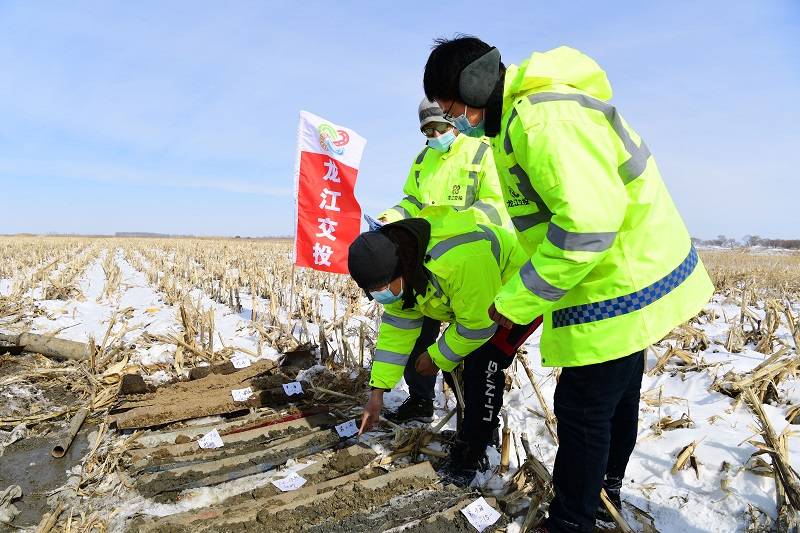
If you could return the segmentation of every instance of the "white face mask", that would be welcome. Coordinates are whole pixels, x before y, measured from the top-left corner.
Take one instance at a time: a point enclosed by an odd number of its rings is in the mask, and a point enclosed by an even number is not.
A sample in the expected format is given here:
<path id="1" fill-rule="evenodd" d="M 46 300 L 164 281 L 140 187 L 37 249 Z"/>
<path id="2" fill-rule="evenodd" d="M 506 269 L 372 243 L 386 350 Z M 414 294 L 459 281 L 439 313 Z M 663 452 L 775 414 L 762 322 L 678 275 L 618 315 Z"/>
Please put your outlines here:
<path id="1" fill-rule="evenodd" d="M 390 304 L 396 302 L 402 298 L 403 294 L 403 281 L 401 277 L 401 286 L 399 294 L 395 295 L 391 290 L 390 286 L 387 286 L 386 288 L 379 291 L 370 291 L 370 295 L 378 302 L 385 305 Z"/>
<path id="2" fill-rule="evenodd" d="M 443 153 L 448 151 L 456 139 L 455 132 L 451 129 L 443 134 L 441 134 L 437 137 L 427 139 L 427 145 L 433 149 Z"/>
<path id="3" fill-rule="evenodd" d="M 458 131 L 468 136 L 479 138 L 483 136 L 485 131 L 484 126 L 484 121 L 482 120 L 475 126 L 472 125 L 466 115 L 468 108 L 466 105 L 465 107 L 464 113 L 460 116 L 453 118 L 453 122 Z"/>

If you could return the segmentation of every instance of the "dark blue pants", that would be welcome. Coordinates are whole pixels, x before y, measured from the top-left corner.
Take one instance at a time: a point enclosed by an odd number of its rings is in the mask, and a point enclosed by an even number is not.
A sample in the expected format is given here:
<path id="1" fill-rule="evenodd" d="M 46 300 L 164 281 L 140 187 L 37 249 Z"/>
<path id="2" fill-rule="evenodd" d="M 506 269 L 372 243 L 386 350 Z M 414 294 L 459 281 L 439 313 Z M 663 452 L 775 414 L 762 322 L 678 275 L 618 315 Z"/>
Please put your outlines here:
<path id="1" fill-rule="evenodd" d="M 600 491 L 605 477 L 623 477 L 637 438 L 640 392 L 645 354 L 641 351 L 619 359 L 592 365 L 564 368 L 555 390 L 554 405 L 557 419 L 559 444 L 553 474 L 555 496 L 550 506 L 547 527 L 551 532 L 590 532 L 594 530 L 596 511 L 600 503 Z"/>

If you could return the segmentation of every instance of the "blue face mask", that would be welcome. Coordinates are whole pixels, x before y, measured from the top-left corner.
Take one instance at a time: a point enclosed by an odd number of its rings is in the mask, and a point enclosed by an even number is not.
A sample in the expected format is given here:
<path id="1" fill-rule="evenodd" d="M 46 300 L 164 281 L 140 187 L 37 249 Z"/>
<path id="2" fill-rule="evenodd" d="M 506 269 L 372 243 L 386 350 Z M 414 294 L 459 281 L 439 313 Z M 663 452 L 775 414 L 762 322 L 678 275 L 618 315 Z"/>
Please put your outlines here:
<path id="1" fill-rule="evenodd" d="M 453 122 L 456 128 L 462 133 L 470 137 L 474 137 L 479 138 L 483 136 L 485 131 L 484 128 L 484 121 L 482 120 L 475 126 L 471 125 L 466 115 L 467 107 L 465 106 L 464 114 L 453 118 Z"/>
<path id="2" fill-rule="evenodd" d="M 429 138 L 427 141 L 428 146 L 438 151 L 443 153 L 448 151 L 453 143 L 456 139 L 455 133 L 451 129 L 438 137 L 433 138 Z"/>
<path id="3" fill-rule="evenodd" d="M 390 304 L 396 302 L 402 298 L 403 294 L 402 281 L 401 277 L 401 288 L 399 294 L 395 295 L 391 290 L 389 286 L 382 290 L 378 291 L 370 291 L 370 295 L 378 302 L 385 305 Z"/>

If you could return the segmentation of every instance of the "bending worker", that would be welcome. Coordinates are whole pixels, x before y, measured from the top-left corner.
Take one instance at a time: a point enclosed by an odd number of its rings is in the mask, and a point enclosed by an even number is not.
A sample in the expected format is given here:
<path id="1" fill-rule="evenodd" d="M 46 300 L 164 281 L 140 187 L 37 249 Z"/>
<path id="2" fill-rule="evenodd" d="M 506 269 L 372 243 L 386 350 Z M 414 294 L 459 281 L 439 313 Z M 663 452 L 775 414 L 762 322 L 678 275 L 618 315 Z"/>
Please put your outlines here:
<path id="1" fill-rule="evenodd" d="M 508 215 L 488 139 L 480 139 L 458 134 L 451 122 L 443 118 L 443 113 L 439 105 L 423 97 L 418 109 L 420 130 L 427 139 L 425 148 L 418 154 L 411 168 L 403 190 L 405 197 L 395 206 L 378 215 L 380 221 L 389 222 L 416 217 L 424 206 L 450 206 L 458 210 L 472 209 L 478 222 L 500 225 L 512 229 Z M 436 376 L 422 376 L 414 370 L 417 356 L 439 336 L 440 321 L 425 317 L 418 341 L 411 352 L 404 377 L 409 389 L 409 396 L 395 412 L 387 414 L 387 418 L 397 423 L 414 420 L 428 422 L 432 421 L 434 392 Z"/>
<path id="2" fill-rule="evenodd" d="M 543 366 L 564 367 L 554 397 L 559 441 L 553 476 L 555 493 L 546 527 L 549 531 L 593 531 L 602 486 L 619 507 L 622 480 L 637 437 L 638 409 L 645 348 L 697 314 L 708 301 L 714 288 L 644 141 L 609 102 L 612 92 L 605 73 L 592 59 L 574 49 L 563 47 L 533 55 L 525 62 L 505 68 L 497 49 L 472 36 L 437 41 L 424 69 L 425 95 L 436 100 L 462 134 L 490 137 L 495 161 L 504 188 L 515 199 L 509 213 L 530 259 L 506 282 L 487 311 L 500 325 L 525 324 L 544 314 L 541 354 Z"/>
<path id="3" fill-rule="evenodd" d="M 372 364 L 370 383 L 372 391 L 362 419 L 361 432 L 368 430 L 378 419 L 383 405 L 383 394 L 397 384 L 404 372 L 410 354 L 417 340 L 425 317 L 451 323 L 438 341 L 429 345 L 417 359 L 414 369 L 423 376 L 435 376 L 439 369 L 448 372 L 464 362 L 464 417 L 460 434 L 451 449 L 446 471 L 455 479 L 467 483 L 485 463 L 485 451 L 498 424 L 498 415 L 503 401 L 504 371 L 512 361 L 517 349 L 539 323 L 500 329 L 485 312 L 502 284 L 510 280 L 526 258 L 513 233 L 498 226 L 476 224 L 473 209 L 459 212 L 446 207 L 428 207 L 421 212 L 422 218 L 405 219 L 359 235 L 349 248 L 348 267 L 353 280 L 374 299 L 385 305 Z"/>

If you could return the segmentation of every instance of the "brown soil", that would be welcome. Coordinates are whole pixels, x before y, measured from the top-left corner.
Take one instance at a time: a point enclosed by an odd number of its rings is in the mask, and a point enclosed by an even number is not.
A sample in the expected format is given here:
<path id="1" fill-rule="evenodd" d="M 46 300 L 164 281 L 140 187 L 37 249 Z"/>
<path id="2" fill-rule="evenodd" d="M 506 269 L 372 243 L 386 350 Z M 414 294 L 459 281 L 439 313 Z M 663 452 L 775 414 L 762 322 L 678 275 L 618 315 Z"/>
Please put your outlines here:
<path id="1" fill-rule="evenodd" d="M 348 474 L 356 471 L 368 464 L 374 457 L 370 454 L 364 454 L 352 455 L 347 449 L 343 449 L 336 452 L 326 463 L 323 470 L 333 470 L 340 475 Z"/>
<path id="2" fill-rule="evenodd" d="M 155 391 L 154 387 L 148 386 L 141 375 L 137 374 L 126 374 L 122 376 L 120 394 L 125 395 L 142 394 Z"/>
<path id="3" fill-rule="evenodd" d="M 260 361 L 247 368 L 231 374 L 211 374 L 206 377 L 192 381 L 178 382 L 158 388 L 155 392 L 129 396 L 127 400 L 118 405 L 118 409 L 127 411 L 117 415 L 118 428 L 127 429 L 156 426 L 192 418 L 236 412 L 274 402 L 278 397 L 285 403 L 287 398 L 280 385 L 289 378 L 274 376 L 275 382 L 280 389 L 281 395 L 276 392 L 262 391 L 255 383 L 273 383 L 266 374 L 274 371 L 274 363 L 270 361 Z M 234 402 L 230 392 L 233 388 L 242 388 L 252 386 L 257 392 L 254 397 L 245 402 Z"/>
<path id="4" fill-rule="evenodd" d="M 415 533 L 440 533 L 444 531 L 458 533 L 475 533 L 475 527 L 474 529 L 463 514 L 459 511 L 452 520 L 441 516 L 430 522 L 424 521 L 417 525 L 404 530 L 404 532 Z M 509 524 L 509 520 L 503 514 L 495 524 L 484 530 L 485 532 L 490 533 L 501 529 L 505 527 Z"/>
<path id="5" fill-rule="evenodd" d="M 368 489 L 356 484 L 348 489 L 335 491 L 329 497 L 321 499 L 315 499 L 313 505 L 302 505 L 294 509 L 273 513 L 268 509 L 261 510 L 256 517 L 260 530 L 293 532 L 324 524 L 328 529 L 332 522 L 341 522 L 351 515 L 386 504 L 389 500 L 398 495 L 420 490 L 432 484 L 430 479 L 400 479 L 377 489 Z M 256 524 L 249 524 L 250 528 Z"/>
<path id="6" fill-rule="evenodd" d="M 263 466 L 266 472 L 270 466 L 276 467 L 285 463 L 288 459 L 300 457 L 316 452 L 321 447 L 332 447 L 340 443 L 338 438 L 333 432 L 324 432 L 309 441 L 295 447 L 291 447 L 266 453 L 260 457 L 251 459 L 248 463 L 225 466 L 221 465 L 219 469 L 209 472 L 192 470 L 178 474 L 171 471 L 167 471 L 153 475 L 149 481 L 141 481 L 136 485 L 139 492 L 147 497 L 151 497 L 158 501 L 173 501 L 185 487 L 196 482 L 207 480 L 211 481 L 216 476 L 243 471 L 259 465 Z"/>
<path id="7" fill-rule="evenodd" d="M 282 430 L 278 430 L 261 435 L 249 440 L 230 443 L 221 448 L 209 450 L 201 450 L 193 449 L 181 454 L 173 455 L 166 449 L 159 450 L 154 453 L 143 471 L 148 471 L 178 468 L 196 463 L 217 460 L 258 451 L 267 447 L 277 440 L 291 436 L 300 437 L 311 432 L 310 428 L 291 427 Z"/>

